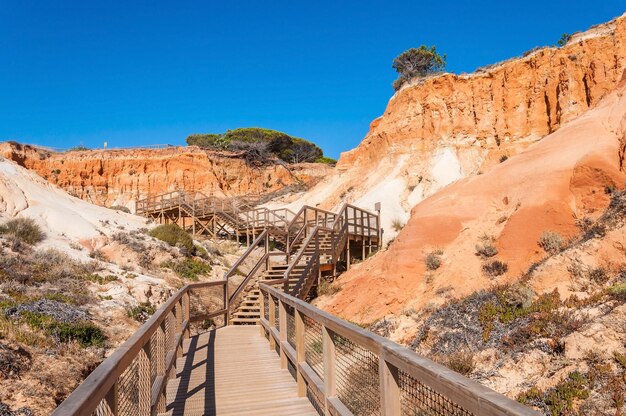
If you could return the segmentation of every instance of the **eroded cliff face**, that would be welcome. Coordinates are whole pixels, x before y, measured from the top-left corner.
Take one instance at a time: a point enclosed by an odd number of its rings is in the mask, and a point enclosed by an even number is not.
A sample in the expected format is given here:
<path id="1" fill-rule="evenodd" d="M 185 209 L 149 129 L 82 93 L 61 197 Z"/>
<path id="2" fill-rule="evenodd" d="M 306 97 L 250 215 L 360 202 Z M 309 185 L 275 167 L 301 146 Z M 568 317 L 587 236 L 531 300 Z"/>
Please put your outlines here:
<path id="1" fill-rule="evenodd" d="M 273 165 L 261 167 L 248 166 L 244 160 L 225 153 L 207 151 L 194 147 L 176 147 L 161 149 L 105 150 L 80 151 L 65 153 L 56 153 L 29 146 L 3 142 L 0 146 L 0 155 L 36 172 L 41 176 L 75 196 L 93 203 L 106 206 L 123 205 L 132 209 L 136 199 L 180 189 L 218 195 L 236 195 L 277 191 L 289 186 L 308 187 L 327 174 L 332 168 L 324 164 Z"/>
<path id="2" fill-rule="evenodd" d="M 392 97 L 383 115 L 371 123 L 370 131 L 358 147 L 341 155 L 335 174 L 306 196 L 303 201 L 333 208 L 345 199 L 370 208 L 378 201 L 382 202 L 382 216 L 387 238 L 395 236 L 392 222 L 407 222 L 411 208 L 443 187 L 464 177 L 487 172 L 506 158 L 513 156 L 593 107 L 617 85 L 626 67 L 626 19 L 622 17 L 574 36 L 565 47 L 540 49 L 520 58 L 493 65 L 470 75 L 445 74 L 405 86 Z"/>

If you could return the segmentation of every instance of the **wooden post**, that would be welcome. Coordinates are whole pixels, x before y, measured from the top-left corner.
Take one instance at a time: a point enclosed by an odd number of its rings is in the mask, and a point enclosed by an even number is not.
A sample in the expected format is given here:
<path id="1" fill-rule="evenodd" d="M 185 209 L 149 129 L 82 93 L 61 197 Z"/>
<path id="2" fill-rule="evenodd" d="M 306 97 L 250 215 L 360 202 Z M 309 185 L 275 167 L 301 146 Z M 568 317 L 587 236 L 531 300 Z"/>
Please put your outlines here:
<path id="1" fill-rule="evenodd" d="M 275 326 L 275 301 L 270 292 L 268 292 L 269 319 L 269 325 L 270 331 L 269 338 L 270 350 L 274 350 L 276 345 L 274 337 L 272 336 L 271 329 L 276 327 Z"/>
<path id="2" fill-rule="evenodd" d="M 299 364 L 306 362 L 305 329 L 304 318 L 301 312 L 294 308 L 295 329 L 296 333 L 295 335 L 296 351 L 296 366 L 297 376 L 298 396 L 301 397 L 306 397 L 306 384 L 303 376 L 300 370 Z"/>
<path id="3" fill-rule="evenodd" d="M 265 318 L 265 301 L 263 292 L 259 287 L 259 292 L 260 318 L 261 320 Z M 265 330 L 263 326 L 259 325 L 261 337 L 265 335 Z"/>
<path id="4" fill-rule="evenodd" d="M 186 291 L 183 295 L 182 300 L 183 298 L 183 324 L 185 320 L 189 323 L 190 319 L 190 296 L 189 291 Z M 184 339 L 189 338 L 190 334 L 189 324 L 184 331 L 183 335 Z"/>
<path id="5" fill-rule="evenodd" d="M 116 381 L 106 395 L 105 400 L 111 412 L 111 415 L 115 416 L 119 416 L 118 401 L 118 381 Z"/>
<path id="6" fill-rule="evenodd" d="M 224 301 L 223 306 L 226 313 L 224 317 L 224 326 L 228 326 L 229 325 L 230 317 L 230 305 L 229 300 L 230 302 L 229 296 L 230 296 L 229 292 L 228 281 L 227 279 L 223 286 L 223 295 Z"/>
<path id="7" fill-rule="evenodd" d="M 379 371 L 381 398 L 380 404 L 382 416 L 400 416 L 401 412 L 400 400 L 399 377 L 399 372 L 397 368 L 386 361 L 384 351 L 379 357 Z"/>
<path id="8" fill-rule="evenodd" d="M 324 408 L 326 416 L 331 416 L 328 399 L 336 396 L 336 368 L 335 364 L 336 358 L 336 352 L 334 343 L 332 339 L 332 332 L 324 326 L 322 326 L 322 345 L 323 351 L 324 383 Z"/>
<path id="9" fill-rule="evenodd" d="M 288 365 L 287 362 L 288 360 L 283 348 L 283 343 L 287 343 L 287 313 L 285 305 L 282 300 L 278 299 L 279 311 L 279 328 L 280 352 L 281 368 L 286 369 Z"/>

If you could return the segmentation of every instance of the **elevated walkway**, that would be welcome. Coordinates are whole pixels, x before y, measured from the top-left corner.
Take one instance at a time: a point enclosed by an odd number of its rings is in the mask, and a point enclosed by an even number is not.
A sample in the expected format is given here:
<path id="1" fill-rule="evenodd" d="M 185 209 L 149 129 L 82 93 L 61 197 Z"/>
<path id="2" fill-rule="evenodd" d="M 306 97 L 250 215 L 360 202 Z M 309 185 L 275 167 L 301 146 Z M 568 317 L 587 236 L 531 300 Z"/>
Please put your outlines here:
<path id="1" fill-rule="evenodd" d="M 190 415 L 194 416 L 211 415 L 318 415 L 311 403 L 304 397 L 299 397 L 296 382 L 286 369 L 281 369 L 279 356 L 268 348 L 267 340 L 260 335 L 258 327 L 250 326 L 228 326 L 192 337 L 183 344 L 183 356 L 177 360 L 177 377 L 169 382 L 167 387 L 168 411 L 162 415 Z"/>

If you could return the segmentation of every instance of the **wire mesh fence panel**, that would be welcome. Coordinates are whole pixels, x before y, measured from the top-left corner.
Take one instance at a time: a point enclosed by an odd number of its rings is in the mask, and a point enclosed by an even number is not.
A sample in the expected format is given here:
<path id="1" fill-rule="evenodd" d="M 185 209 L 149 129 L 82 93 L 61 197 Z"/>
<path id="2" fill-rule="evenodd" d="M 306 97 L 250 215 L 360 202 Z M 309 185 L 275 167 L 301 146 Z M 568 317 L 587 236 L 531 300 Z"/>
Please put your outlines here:
<path id="1" fill-rule="evenodd" d="M 288 305 L 285 305 L 286 312 L 287 334 L 287 339 L 292 348 L 296 349 L 295 336 L 295 313 L 294 308 Z"/>
<path id="2" fill-rule="evenodd" d="M 312 389 L 308 383 L 306 386 L 306 396 L 316 411 L 320 416 L 324 416 L 324 399 L 322 395 L 318 393 L 316 389 L 313 388 Z"/>
<path id="3" fill-rule="evenodd" d="M 350 411 L 356 415 L 371 416 L 380 414 L 379 367 L 379 361 L 377 355 L 338 334 L 333 334 L 332 338 L 335 345 L 336 356 L 335 365 L 337 389 L 337 396 Z"/>
<path id="4" fill-rule="evenodd" d="M 269 297 L 267 292 L 262 292 L 264 309 L 264 318 L 269 321 Z"/>
<path id="5" fill-rule="evenodd" d="M 473 414 L 427 386 L 421 383 L 416 379 L 399 369 L 399 386 L 400 392 L 401 414 L 409 416 L 473 416 Z"/>
<path id="6" fill-rule="evenodd" d="M 151 385 L 149 378 L 150 364 L 147 356 L 142 349 L 137 356 L 129 366 L 118 379 L 118 414 L 121 416 L 131 416 L 143 414 L 148 410 L 149 413 Z"/>
<path id="7" fill-rule="evenodd" d="M 287 368 L 290 374 L 293 378 L 295 380 L 297 380 L 297 372 L 295 367 L 293 363 L 288 359 L 287 360 Z"/>
<path id="8" fill-rule="evenodd" d="M 160 325 L 151 336 L 150 343 L 150 368 L 151 380 L 153 383 L 157 376 L 164 374 L 165 370 L 165 337 Z"/>
<path id="9" fill-rule="evenodd" d="M 278 299 L 275 299 L 274 302 L 274 324 L 278 331 L 279 330 L 280 332 L 279 314 L 279 310 Z"/>
<path id="10" fill-rule="evenodd" d="M 323 381 L 324 378 L 323 361 L 323 350 L 321 326 L 319 323 L 305 315 L 303 318 L 305 330 L 304 336 L 305 350 L 305 360 L 309 365 Z"/>
<path id="11" fill-rule="evenodd" d="M 92 416 L 114 416 L 114 414 L 110 408 L 106 400 L 102 400 L 98 405 L 92 414 Z"/>

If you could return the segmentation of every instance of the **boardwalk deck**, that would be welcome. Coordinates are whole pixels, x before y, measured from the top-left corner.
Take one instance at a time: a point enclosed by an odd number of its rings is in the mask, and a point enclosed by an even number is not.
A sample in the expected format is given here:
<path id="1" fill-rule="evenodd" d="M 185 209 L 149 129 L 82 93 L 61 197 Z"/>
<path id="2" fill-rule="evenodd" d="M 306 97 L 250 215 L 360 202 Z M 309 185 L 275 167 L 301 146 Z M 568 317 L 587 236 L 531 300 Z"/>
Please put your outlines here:
<path id="1" fill-rule="evenodd" d="M 177 364 L 177 377 L 169 382 L 167 388 L 168 405 L 166 414 L 174 416 L 183 415 L 318 415 L 307 398 L 297 396 L 297 385 L 287 370 L 280 367 L 280 358 L 274 351 L 269 349 L 268 342 L 260 334 L 258 326 L 228 326 L 188 339 L 185 344 L 183 357 L 179 358 Z"/>

